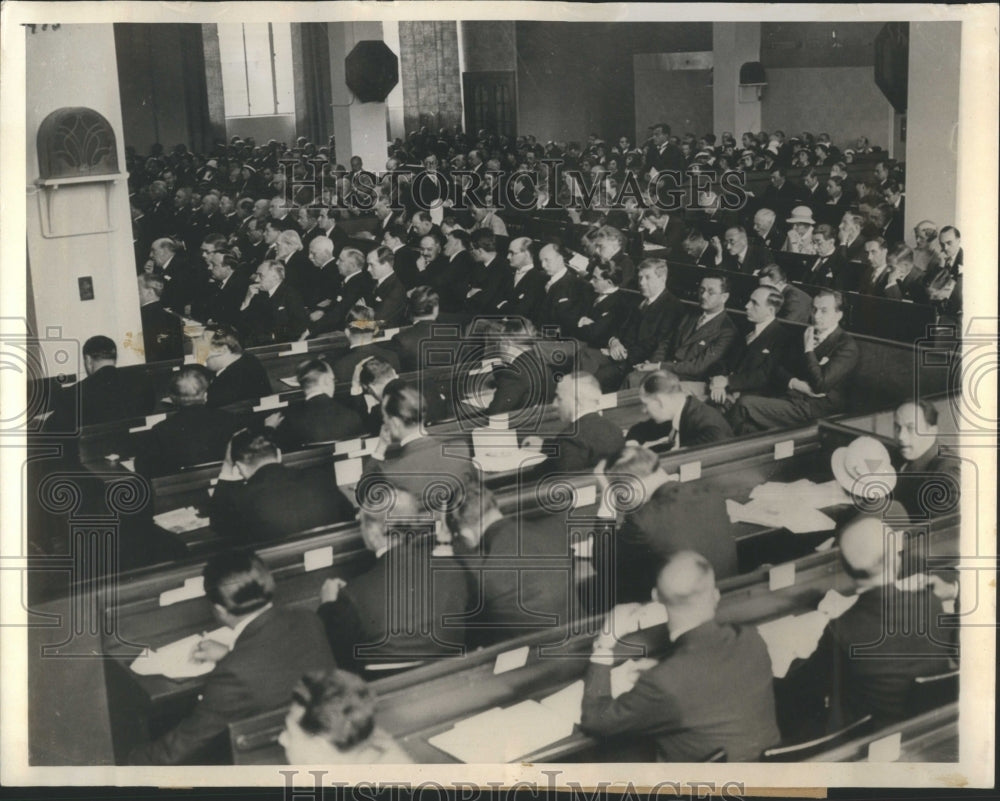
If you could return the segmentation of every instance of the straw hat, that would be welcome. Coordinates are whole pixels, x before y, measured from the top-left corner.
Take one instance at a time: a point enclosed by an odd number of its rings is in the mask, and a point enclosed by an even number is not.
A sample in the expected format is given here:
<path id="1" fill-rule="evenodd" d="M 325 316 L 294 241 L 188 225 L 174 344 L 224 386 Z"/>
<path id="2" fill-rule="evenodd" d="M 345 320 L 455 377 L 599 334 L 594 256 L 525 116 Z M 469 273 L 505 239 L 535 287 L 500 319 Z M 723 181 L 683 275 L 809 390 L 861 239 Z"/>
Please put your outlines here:
<path id="1" fill-rule="evenodd" d="M 785 221 L 789 224 L 805 224 L 815 226 L 816 224 L 812 216 L 810 207 L 805 206 L 800 206 L 793 208 L 790 218 Z"/>
<path id="2" fill-rule="evenodd" d="M 831 467 L 837 481 L 849 494 L 871 500 L 885 497 L 895 488 L 897 477 L 896 472 L 892 465 L 888 451 L 881 442 L 871 436 L 863 436 L 855 439 L 848 446 L 837 448 L 831 457 Z"/>

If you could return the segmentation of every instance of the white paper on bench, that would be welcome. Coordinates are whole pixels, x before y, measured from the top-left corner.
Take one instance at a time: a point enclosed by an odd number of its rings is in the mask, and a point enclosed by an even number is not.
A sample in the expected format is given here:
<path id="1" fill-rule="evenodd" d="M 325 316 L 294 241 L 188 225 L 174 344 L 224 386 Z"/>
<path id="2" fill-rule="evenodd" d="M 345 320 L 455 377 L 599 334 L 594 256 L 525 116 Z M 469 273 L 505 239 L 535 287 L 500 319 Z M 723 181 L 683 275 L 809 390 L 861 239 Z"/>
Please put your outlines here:
<path id="1" fill-rule="evenodd" d="M 774 458 L 776 461 L 792 457 L 794 454 L 795 444 L 794 440 L 787 440 L 785 441 L 775 443 L 774 448 Z"/>
<path id="2" fill-rule="evenodd" d="M 681 464 L 679 473 L 681 482 L 685 482 L 697 480 L 701 477 L 701 465 L 700 461 L 695 461 Z"/>
<path id="3" fill-rule="evenodd" d="M 287 406 L 289 404 L 285 401 L 281 401 L 279 395 L 270 395 L 260 398 L 259 404 L 252 409 L 255 412 L 272 409 L 279 409 Z"/>
<path id="4" fill-rule="evenodd" d="M 608 393 L 600 396 L 598 409 L 603 410 L 617 407 L 617 393 Z"/>
<path id="5" fill-rule="evenodd" d="M 296 354 L 303 354 L 308 352 L 308 341 L 304 340 L 292 342 L 289 350 L 281 352 L 280 356 L 284 356 Z"/>
<path id="6" fill-rule="evenodd" d="M 390 339 L 400 332 L 401 329 L 397 327 L 398 328 L 393 328 L 387 329 L 382 332 L 382 337 L 386 339 Z"/>
<path id="7" fill-rule="evenodd" d="M 131 472 L 135 472 L 135 467 L 134 458 L 130 459 L 121 460 L 120 464 L 124 467 Z"/>
<path id="8" fill-rule="evenodd" d="M 516 432 L 500 432 L 490 429 L 474 429 L 472 433 L 474 452 L 476 456 L 492 457 L 498 454 L 515 452 L 519 450 L 519 446 Z"/>
<path id="9" fill-rule="evenodd" d="M 339 461 L 334 463 L 336 480 L 337 485 L 341 487 L 352 485 L 357 483 L 361 476 L 362 472 L 362 458 L 350 458 L 345 460 Z"/>
<path id="10" fill-rule="evenodd" d="M 340 441 L 335 444 L 334 451 L 335 454 L 339 454 L 350 453 L 362 449 L 364 440 L 361 438 L 357 438 L 349 440 Z"/>
<path id="11" fill-rule="evenodd" d="M 174 533 L 182 533 L 200 528 L 208 524 L 208 518 L 200 516 L 197 508 L 193 506 L 187 506 L 158 514 L 154 516 L 154 521 L 158 526 Z"/>
<path id="12" fill-rule="evenodd" d="M 523 647 L 499 654 L 496 658 L 493 672 L 496 675 L 522 667 L 526 664 L 529 656 L 530 650 L 529 646 L 523 646 Z"/>
<path id="13" fill-rule="evenodd" d="M 141 426 L 134 427 L 129 429 L 129 433 L 134 433 L 151 429 L 156 424 L 166 419 L 167 415 L 164 413 L 159 414 L 150 415 L 145 418 L 145 423 Z"/>
<path id="14" fill-rule="evenodd" d="M 887 736 L 875 741 L 871 742 L 868 747 L 867 762 L 894 762 L 899 759 L 901 752 L 901 747 L 902 733 L 898 731 Z"/>
<path id="15" fill-rule="evenodd" d="M 582 272 L 586 271 L 589 265 L 589 261 L 586 256 L 579 253 L 574 252 L 568 262 L 568 265 L 578 272 Z"/>
<path id="16" fill-rule="evenodd" d="M 192 635 L 170 643 L 158 649 L 145 651 L 131 663 L 131 670 L 140 675 L 162 675 L 174 679 L 196 677 L 210 672 L 215 668 L 216 662 L 196 662 L 191 657 L 194 650 L 202 640 L 209 639 L 220 643 L 231 649 L 234 642 L 234 630 L 226 625 L 215 630 Z"/>
<path id="17" fill-rule="evenodd" d="M 334 561 L 333 549 L 331 545 L 303 552 L 304 571 L 308 572 L 332 566 Z"/>
<path id="18" fill-rule="evenodd" d="M 293 376 L 283 377 L 279 379 L 282 383 L 289 387 L 296 388 L 300 387 L 300 383 L 297 378 Z"/>
<path id="19" fill-rule="evenodd" d="M 448 731 L 429 739 L 429 743 L 468 764 L 485 764 L 508 763 L 569 736 L 574 728 L 574 723 L 531 699 L 504 709 L 494 709 L 463 721 Z"/>
<path id="20" fill-rule="evenodd" d="M 575 724 L 579 724 L 581 719 L 584 684 L 582 679 L 570 684 L 555 693 L 542 699 L 539 703 L 564 719 L 571 721 Z"/>
<path id="21" fill-rule="evenodd" d="M 205 595 L 203 579 L 202 575 L 186 579 L 181 587 L 166 591 L 159 595 L 159 606 L 166 606 L 183 601 L 201 597 Z"/>
<path id="22" fill-rule="evenodd" d="M 597 486 L 592 484 L 586 486 L 575 488 L 573 508 L 578 508 L 595 504 L 597 500 Z"/>

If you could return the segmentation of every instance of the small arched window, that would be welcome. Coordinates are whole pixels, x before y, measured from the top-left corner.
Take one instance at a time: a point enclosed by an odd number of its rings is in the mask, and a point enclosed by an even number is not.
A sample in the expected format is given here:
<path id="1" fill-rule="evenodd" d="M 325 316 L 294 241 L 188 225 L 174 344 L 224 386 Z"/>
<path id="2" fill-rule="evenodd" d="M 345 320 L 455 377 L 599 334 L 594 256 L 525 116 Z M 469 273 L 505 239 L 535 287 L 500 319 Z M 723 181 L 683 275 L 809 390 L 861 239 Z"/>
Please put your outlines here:
<path id="1" fill-rule="evenodd" d="M 40 125 L 37 136 L 37 145 L 39 164 L 39 177 L 44 181 L 69 178 L 104 177 L 119 173 L 116 138 L 111 125 L 100 113 L 85 107 L 60 108 L 47 116 Z"/>

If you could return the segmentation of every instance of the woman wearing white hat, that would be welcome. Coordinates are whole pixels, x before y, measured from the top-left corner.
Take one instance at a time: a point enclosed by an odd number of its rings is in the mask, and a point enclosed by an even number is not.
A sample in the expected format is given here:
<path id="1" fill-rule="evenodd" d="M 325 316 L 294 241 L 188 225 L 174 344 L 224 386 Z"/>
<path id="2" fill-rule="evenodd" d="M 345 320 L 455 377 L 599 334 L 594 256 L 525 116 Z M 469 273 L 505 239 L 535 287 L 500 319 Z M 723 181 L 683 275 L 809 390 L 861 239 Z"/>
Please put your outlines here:
<path id="1" fill-rule="evenodd" d="M 815 255 L 815 248 L 812 242 L 812 234 L 815 223 L 809 206 L 797 206 L 792 210 L 791 215 L 786 221 L 790 226 L 782 251 L 811 255 Z"/>

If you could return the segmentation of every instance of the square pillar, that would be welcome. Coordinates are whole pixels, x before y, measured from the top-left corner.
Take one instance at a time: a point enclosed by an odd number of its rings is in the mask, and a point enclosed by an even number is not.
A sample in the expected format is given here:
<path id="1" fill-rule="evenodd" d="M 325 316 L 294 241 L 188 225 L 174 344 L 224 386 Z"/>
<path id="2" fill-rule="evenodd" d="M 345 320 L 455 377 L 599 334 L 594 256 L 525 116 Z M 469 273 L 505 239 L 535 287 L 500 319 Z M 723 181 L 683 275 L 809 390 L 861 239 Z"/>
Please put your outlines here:
<path id="1" fill-rule="evenodd" d="M 346 167 L 352 155 L 360 156 L 366 169 L 377 171 L 383 170 L 387 157 L 387 106 L 385 102 L 373 102 L 363 103 L 357 100 L 346 84 L 345 59 L 358 42 L 365 40 L 383 40 L 382 22 L 331 22 L 326 25 L 329 44 L 331 98 L 334 135 L 336 139 L 336 161 Z"/>
<path id="2" fill-rule="evenodd" d="M 742 94 L 739 84 L 740 66 L 747 62 L 760 61 L 761 26 L 759 22 L 714 22 L 712 26 L 713 36 L 713 109 L 714 131 L 718 137 L 725 131 L 731 131 L 737 139 L 746 131 L 757 132 L 761 130 L 761 103 L 754 93 L 745 90 Z"/>

